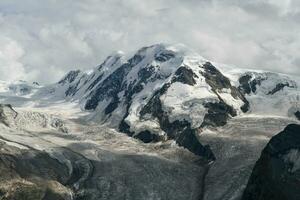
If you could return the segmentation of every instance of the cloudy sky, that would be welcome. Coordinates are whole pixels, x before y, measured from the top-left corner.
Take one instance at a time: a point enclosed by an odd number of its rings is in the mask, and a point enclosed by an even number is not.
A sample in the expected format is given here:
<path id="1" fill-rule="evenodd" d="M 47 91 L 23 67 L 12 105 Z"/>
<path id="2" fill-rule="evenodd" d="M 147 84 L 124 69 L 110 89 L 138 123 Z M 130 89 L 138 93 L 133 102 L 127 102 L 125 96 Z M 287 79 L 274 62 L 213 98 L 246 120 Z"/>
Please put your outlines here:
<path id="1" fill-rule="evenodd" d="M 0 0 L 0 80 L 7 80 L 22 79 L 47 83 L 56 81 L 66 72 L 72 69 L 89 69 L 101 63 L 101 61 L 113 51 L 120 50 L 127 52 L 131 52 L 143 46 L 155 43 L 182 43 L 197 51 L 204 57 L 216 62 L 231 64 L 240 67 L 255 68 L 300 75 L 300 0 L 253 0 L 249 1 L 241 0 Z"/>

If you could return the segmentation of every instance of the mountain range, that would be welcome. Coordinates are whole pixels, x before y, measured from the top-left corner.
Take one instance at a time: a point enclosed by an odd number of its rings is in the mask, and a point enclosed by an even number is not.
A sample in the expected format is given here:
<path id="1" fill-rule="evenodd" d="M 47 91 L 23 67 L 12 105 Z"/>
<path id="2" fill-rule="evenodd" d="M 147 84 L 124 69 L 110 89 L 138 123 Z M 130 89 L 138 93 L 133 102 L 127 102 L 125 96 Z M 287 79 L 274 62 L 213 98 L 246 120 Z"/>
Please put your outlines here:
<path id="1" fill-rule="evenodd" d="M 89 162 L 84 162 L 84 172 L 92 166 L 97 170 L 108 169 L 98 158 L 89 159 L 89 154 L 78 155 L 78 149 L 104 148 L 101 153 L 109 160 L 113 157 L 119 174 L 122 167 L 117 161 L 135 163 L 124 168 L 131 166 L 133 171 L 122 172 L 124 180 L 119 180 L 112 171 L 106 172 L 116 179 L 105 177 L 98 189 L 106 188 L 107 195 L 97 194 L 91 195 L 89 185 L 102 182 L 86 178 L 87 183 L 76 187 L 68 185 L 66 181 L 55 180 L 74 193 L 76 199 L 200 199 L 213 200 L 240 199 L 246 187 L 252 184 L 253 178 L 248 181 L 255 163 L 261 152 L 272 136 L 284 129 L 289 124 L 300 124 L 300 77 L 258 70 L 253 70 L 211 62 L 182 45 L 157 44 L 140 49 L 132 55 L 117 52 L 106 58 L 103 63 L 88 71 L 72 70 L 56 83 L 44 86 L 37 83 L 28 83 L 24 81 L 12 82 L 0 82 L 0 102 L 4 106 L 0 115 L 6 131 L 12 129 L 15 134 L 20 132 L 35 133 L 36 137 L 43 137 L 35 132 L 51 132 L 53 138 L 62 134 L 64 139 L 80 137 L 73 148 L 62 151 L 51 152 L 49 145 L 35 149 L 37 155 L 44 151 L 57 159 L 58 155 L 63 162 L 80 169 L 75 162 L 81 156 Z M 146 188 L 130 189 L 119 188 L 135 170 L 140 170 L 136 161 L 148 163 L 149 167 L 140 171 L 139 176 L 147 176 L 148 170 L 155 174 L 163 173 L 164 179 L 151 183 L 159 185 L 173 181 L 166 190 L 171 191 L 178 188 L 180 177 L 188 177 L 182 183 L 190 181 L 192 192 L 187 188 L 182 188 L 185 192 L 179 197 L 165 195 L 157 188 L 148 185 Z M 122 133 L 110 137 L 117 137 L 113 139 L 125 143 L 115 149 L 83 145 L 87 140 L 95 140 L 102 136 L 100 144 L 113 140 L 104 138 L 102 129 Z M 137 146 L 148 149 L 147 155 L 143 156 L 136 152 L 127 150 Z M 3 140 L 23 145 L 25 141 L 9 138 L 3 133 Z M 125 148 L 126 155 L 114 155 L 116 150 L 124 152 Z M 66 146 L 67 142 L 55 143 L 57 147 Z M 194 179 L 188 171 L 194 171 L 198 180 Z M 139 191 L 147 190 L 145 196 L 140 196 Z M 147 157 L 154 152 L 158 155 L 154 158 Z M 122 183 L 116 186 L 107 185 L 107 178 L 110 184 Z M 166 156 L 163 152 L 167 150 L 173 152 Z M 183 171 L 181 176 L 173 170 Z M 248 193 L 242 197 L 250 200 Z M 136 180 L 128 179 L 136 186 Z M 119 191 L 123 191 L 116 196 L 111 195 Z M 26 146 L 32 146 L 27 140 Z M 132 157 L 126 157 L 129 151 Z M 160 166 L 156 170 L 154 163 Z M 94 127 L 93 131 L 85 131 Z M 182 163 L 188 163 L 184 167 Z M 99 181 L 103 175 L 99 176 Z"/>

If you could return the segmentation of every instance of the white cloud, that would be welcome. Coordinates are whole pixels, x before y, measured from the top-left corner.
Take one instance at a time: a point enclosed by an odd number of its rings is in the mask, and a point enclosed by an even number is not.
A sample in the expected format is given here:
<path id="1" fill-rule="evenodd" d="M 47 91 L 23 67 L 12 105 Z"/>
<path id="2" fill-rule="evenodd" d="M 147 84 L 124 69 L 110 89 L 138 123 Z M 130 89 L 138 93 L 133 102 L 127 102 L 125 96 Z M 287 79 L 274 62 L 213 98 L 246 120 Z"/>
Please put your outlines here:
<path id="1" fill-rule="evenodd" d="M 3 44 L 0 48 L 2 54 L 15 54 L 12 58 L 0 57 L 1 67 L 0 79 L 12 79 L 25 77 L 31 81 L 36 80 L 43 82 L 50 82 L 57 81 L 63 73 L 75 68 L 87 69 L 97 65 L 111 52 L 117 50 L 128 52 L 133 51 L 142 46 L 160 42 L 177 43 L 183 43 L 198 51 L 202 55 L 216 62 L 232 64 L 242 67 L 260 68 L 275 71 L 300 75 L 299 59 L 300 39 L 298 23 L 300 19 L 300 2 L 295 0 L 266 1 L 260 0 L 247 1 L 237 0 L 91 0 L 29 0 L 25 1 L 9 0 L 0 0 L 0 38 L 9 38 L 4 44 L 14 43 L 12 53 L 7 53 Z M 10 74 L 12 67 L 18 69 L 16 74 Z"/>
<path id="2" fill-rule="evenodd" d="M 24 72 L 25 74 L 24 68 L 21 62 L 20 61 L 21 57 L 25 54 L 21 46 L 15 41 L 9 38 L 3 37 L 0 36 L 0 80 L 11 81 L 20 79 L 24 78 Z"/>

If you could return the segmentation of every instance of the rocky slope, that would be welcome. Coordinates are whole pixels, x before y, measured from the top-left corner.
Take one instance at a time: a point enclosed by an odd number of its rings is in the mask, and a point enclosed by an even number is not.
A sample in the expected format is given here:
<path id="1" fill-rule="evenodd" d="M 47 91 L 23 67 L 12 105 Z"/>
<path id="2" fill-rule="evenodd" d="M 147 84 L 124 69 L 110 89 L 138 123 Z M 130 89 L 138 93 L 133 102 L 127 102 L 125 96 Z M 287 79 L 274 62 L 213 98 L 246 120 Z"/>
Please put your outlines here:
<path id="1" fill-rule="evenodd" d="M 23 123 L 19 123 L 18 116 L 31 116 L 32 111 L 14 109 L 9 105 L 0 105 L 0 198 L 7 200 L 87 200 L 111 200 L 128 199 L 132 200 L 149 199 L 160 199 L 164 200 L 173 199 L 180 199 L 199 200 L 203 195 L 203 179 L 207 170 L 198 163 L 199 159 L 186 150 L 175 147 L 170 143 L 149 145 L 145 146 L 140 142 L 126 136 L 100 126 L 85 125 L 73 122 L 74 118 L 61 120 L 70 132 L 66 133 L 55 126 L 45 125 L 44 120 L 49 114 L 41 112 L 33 117 L 22 117 Z M 32 124 L 33 129 L 22 124 Z"/>
<path id="2" fill-rule="evenodd" d="M 204 200 L 240 200 L 256 161 L 258 160 L 262 150 L 273 136 L 289 124 L 293 123 L 297 123 L 297 121 L 286 118 L 270 116 L 270 117 L 245 116 L 241 117 L 236 117 L 230 120 L 225 126 L 215 129 L 207 129 L 202 132 L 199 138 L 202 143 L 209 144 L 216 157 L 216 159 L 210 166 L 207 176 L 206 176 Z"/>
<path id="3" fill-rule="evenodd" d="M 288 126 L 280 133 L 272 138 L 268 144 L 262 152 L 261 156 L 256 163 L 245 191 L 242 200 L 296 200 L 300 199 L 300 135 L 300 125 L 293 124 Z"/>

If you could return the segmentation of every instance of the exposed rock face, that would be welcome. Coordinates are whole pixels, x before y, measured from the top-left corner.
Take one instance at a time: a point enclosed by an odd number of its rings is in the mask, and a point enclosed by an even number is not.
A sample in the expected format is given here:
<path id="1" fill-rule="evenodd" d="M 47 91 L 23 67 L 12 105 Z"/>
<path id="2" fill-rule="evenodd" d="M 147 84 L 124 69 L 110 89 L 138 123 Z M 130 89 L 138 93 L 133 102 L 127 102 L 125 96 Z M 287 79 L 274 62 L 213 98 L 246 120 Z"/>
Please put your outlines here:
<path id="1" fill-rule="evenodd" d="M 12 107 L 10 104 L 5 104 L 7 105 L 1 104 L 0 105 L 0 122 L 6 125 L 6 126 L 10 126 L 11 124 L 10 122 L 16 118 L 18 114 Z"/>
<path id="2" fill-rule="evenodd" d="M 85 105 L 85 109 L 90 110 L 94 110 L 98 106 L 99 102 L 103 101 L 106 99 L 111 99 L 110 103 L 105 109 L 106 114 L 108 114 L 115 110 L 117 108 L 119 100 L 118 93 L 122 91 L 123 87 L 125 87 L 125 85 L 123 86 L 124 77 L 127 75 L 131 67 L 131 65 L 129 64 L 125 64 L 118 69 L 114 72 L 114 73 L 107 77 L 107 79 L 93 91 L 91 92 L 90 97 L 86 103 Z"/>
<path id="3" fill-rule="evenodd" d="M 3 142 L 0 142 L 1 151 L 0 152 L 0 198 L 7 200 L 51 200 L 55 199 L 60 200 L 72 200 L 71 191 L 67 188 L 61 184 L 66 184 L 69 178 L 68 172 L 68 168 L 49 156 L 45 153 L 33 150 L 22 150 L 12 146 L 7 145 Z"/>
<path id="4" fill-rule="evenodd" d="M 279 91 L 284 89 L 286 87 L 293 88 L 296 86 L 291 85 L 288 83 L 278 83 L 275 87 L 275 88 L 268 92 L 270 93 L 267 94 L 272 95 L 278 92 Z"/>
<path id="5" fill-rule="evenodd" d="M 298 112 L 295 112 L 295 115 L 298 120 L 300 120 L 300 111 L 296 111 Z"/>
<path id="6" fill-rule="evenodd" d="M 81 71 L 79 70 L 73 70 L 75 71 L 70 71 L 63 79 L 58 82 L 60 84 L 72 83 L 77 78 Z"/>
<path id="7" fill-rule="evenodd" d="M 186 67 L 180 67 L 175 73 L 175 75 L 173 79 L 172 78 L 172 83 L 176 82 L 180 82 L 184 84 L 193 85 L 197 84 L 196 83 L 195 78 L 198 78 L 198 76 L 190 69 Z"/>
<path id="8" fill-rule="evenodd" d="M 51 155 L 45 152 L 33 149 L 31 147 L 16 143 L 15 145 L 23 146 L 21 149 L 16 147 L 5 144 L 5 142 L 0 142 L 0 198 L 7 200 L 112 200 L 126 199 L 135 200 L 143 199 L 148 200 L 156 199 L 167 200 L 171 199 L 178 200 L 186 199 L 189 200 L 200 200 L 203 194 L 203 182 L 205 174 L 205 170 L 201 167 L 195 164 L 174 162 L 166 159 L 144 155 L 137 155 L 117 154 L 100 149 L 95 146 L 89 147 L 82 144 L 73 144 L 70 147 L 53 149 Z M 95 159 L 89 159 L 80 154 L 75 152 L 74 149 L 80 149 L 83 151 L 95 151 Z"/>
<path id="9" fill-rule="evenodd" d="M 230 118 L 231 117 L 233 117 L 237 115 L 235 110 L 230 106 L 223 102 L 218 102 L 220 103 L 206 103 L 204 106 L 208 109 L 208 113 L 205 115 L 204 120 L 201 126 L 202 127 L 211 126 L 213 127 L 224 126 Z"/>
<path id="10" fill-rule="evenodd" d="M 261 85 L 264 80 L 266 80 L 266 77 L 259 77 L 261 76 L 254 77 L 250 74 L 246 74 L 242 76 L 239 79 L 240 86 L 239 87 L 240 91 L 244 93 L 245 94 L 256 93 L 257 88 Z"/>
<path id="11" fill-rule="evenodd" d="M 240 108 L 243 112 L 247 112 L 249 109 L 249 103 L 245 97 L 236 87 L 232 86 L 230 80 L 226 77 L 214 66 L 210 63 L 208 62 L 203 65 L 205 72 L 206 73 L 202 73 L 205 78 L 207 83 L 211 87 L 213 92 L 219 97 L 220 101 L 219 103 L 208 103 L 204 106 L 208 108 L 208 113 L 205 117 L 205 118 L 214 123 L 209 125 L 220 126 L 225 125 L 227 120 L 231 116 L 233 117 L 237 115 L 235 108 L 225 103 L 223 99 L 219 96 L 218 92 L 224 90 L 230 90 L 230 94 L 235 98 L 237 99 L 241 99 L 244 103 Z M 216 122 L 214 122 L 217 116 L 215 115 L 211 116 L 212 113 L 224 115 L 220 118 L 222 118 L 221 123 L 220 120 L 216 120 Z M 203 123 L 202 126 L 203 127 L 208 124 Z"/>
<path id="12" fill-rule="evenodd" d="M 254 168 L 246 189 L 243 196 L 242 200 L 296 200 L 300 199 L 300 125 L 290 125 L 285 128 L 285 130 L 273 137 L 263 151 L 260 158 L 257 162 Z"/>

